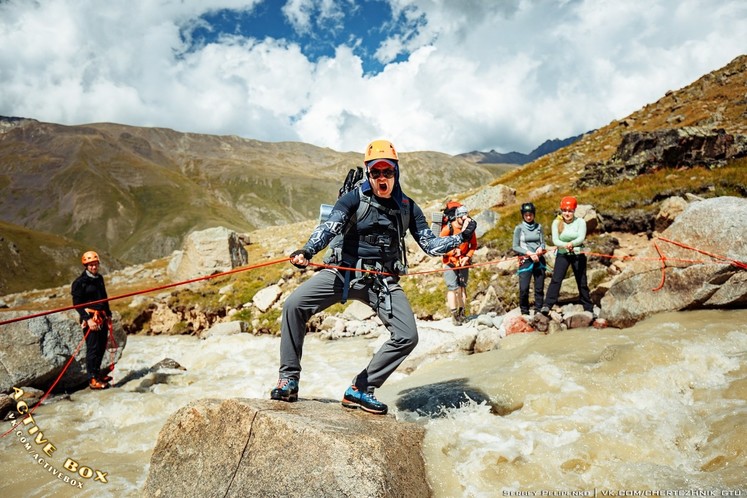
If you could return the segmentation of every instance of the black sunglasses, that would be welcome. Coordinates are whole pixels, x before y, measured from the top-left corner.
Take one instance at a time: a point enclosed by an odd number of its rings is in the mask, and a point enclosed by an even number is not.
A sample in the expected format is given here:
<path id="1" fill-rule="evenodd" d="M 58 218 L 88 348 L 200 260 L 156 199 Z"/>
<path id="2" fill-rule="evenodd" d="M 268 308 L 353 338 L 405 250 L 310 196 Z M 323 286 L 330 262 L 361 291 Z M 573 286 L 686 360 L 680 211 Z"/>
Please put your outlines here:
<path id="1" fill-rule="evenodd" d="M 371 169 L 369 172 L 370 178 L 377 179 L 382 176 L 388 179 L 393 178 L 395 174 L 395 169 Z"/>

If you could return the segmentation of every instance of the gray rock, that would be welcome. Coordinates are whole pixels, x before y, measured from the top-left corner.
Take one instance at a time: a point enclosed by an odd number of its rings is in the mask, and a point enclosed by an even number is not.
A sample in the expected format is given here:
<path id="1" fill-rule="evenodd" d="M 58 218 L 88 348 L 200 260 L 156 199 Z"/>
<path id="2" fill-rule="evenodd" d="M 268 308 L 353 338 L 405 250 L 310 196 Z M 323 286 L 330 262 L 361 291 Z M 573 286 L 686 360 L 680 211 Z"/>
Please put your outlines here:
<path id="1" fill-rule="evenodd" d="M 488 209 L 481 212 L 472 218 L 478 223 L 476 228 L 475 233 L 478 238 L 482 237 L 483 235 L 496 226 L 499 216 L 496 212 L 491 210 L 492 209 Z"/>
<path id="2" fill-rule="evenodd" d="M 126 376 L 116 382 L 114 386 L 130 392 L 148 392 L 152 386 L 158 384 L 166 384 L 170 382 L 171 377 L 182 373 L 186 368 L 171 358 L 165 358 L 150 367 L 135 370 L 128 372 Z"/>
<path id="3" fill-rule="evenodd" d="M 216 336 L 223 336 L 234 335 L 247 332 L 248 330 L 248 324 L 243 321 L 231 321 L 229 322 L 221 322 L 217 323 L 200 333 L 200 338 L 205 339 Z"/>
<path id="4" fill-rule="evenodd" d="M 86 384 L 87 378 L 85 367 L 86 355 L 86 348 L 77 313 L 70 311 L 43 316 L 4 325 L 0 338 L 0 392 L 9 392 L 15 386 L 28 386 L 47 390 L 80 344 L 80 349 L 58 384 L 57 389 L 77 388 Z M 114 337 L 118 346 L 113 359 L 115 363 L 119 360 L 126 344 L 126 334 L 121 327 L 118 314 L 114 312 Z M 33 311 L 0 313 L 3 320 L 34 314 Z M 110 361 L 110 352 L 105 352 L 104 365 Z"/>
<path id="5" fill-rule="evenodd" d="M 576 211 L 576 216 L 584 219 L 587 225 L 587 234 L 595 231 L 600 224 L 599 216 L 596 210 L 592 205 L 584 204 L 579 204 Z"/>
<path id="6" fill-rule="evenodd" d="M 342 410 L 337 401 L 307 400 L 291 403 L 249 399 L 197 400 L 180 409 L 167 420 L 159 435 L 150 463 L 150 468 L 143 494 L 147 497 L 182 496 L 264 497 L 271 496 L 295 497 L 350 496 L 384 497 L 395 496 L 430 497 L 421 450 L 425 430 L 416 424 L 399 422 L 390 416 L 374 416 L 363 412 Z"/>
<path id="7" fill-rule="evenodd" d="M 173 280 L 187 280 L 222 272 L 247 264 L 248 260 L 248 255 L 238 235 L 234 232 L 224 227 L 217 227 L 200 231 L 192 232 L 186 239 L 182 251 L 175 251 L 166 271 Z"/>
<path id="8" fill-rule="evenodd" d="M 667 311 L 747 306 L 747 278 L 744 270 L 725 262 L 721 264 L 703 254 L 660 240 L 656 243 L 668 259 L 663 286 L 658 252 L 652 247 L 640 255 L 641 259 L 630 262 L 622 273 L 616 277 L 601 303 L 602 315 L 612 327 L 627 327 L 652 314 Z M 747 261 L 747 245 L 740 243 L 747 231 L 747 199 L 728 197 L 720 197 L 691 204 L 660 237 L 741 262 Z M 686 260 L 703 260 L 709 263 L 691 263 Z"/>
<path id="9" fill-rule="evenodd" d="M 564 322 L 568 329 L 589 327 L 595 318 L 591 312 L 583 311 L 575 312 L 564 315 Z"/>
<path id="10" fill-rule="evenodd" d="M 374 316 L 375 313 L 371 307 L 359 301 L 353 300 L 345 309 L 342 314 L 343 318 L 350 320 L 357 320 L 361 321 L 366 320 Z"/>
<path id="11" fill-rule="evenodd" d="M 658 232 L 662 232 L 672 224 L 678 215 L 685 211 L 688 205 L 687 201 L 681 197 L 670 197 L 662 201 L 659 212 L 655 219 L 655 230 Z"/>
<path id="12" fill-rule="evenodd" d="M 276 284 L 273 284 L 258 291 L 252 299 L 252 303 L 262 312 L 266 312 L 274 304 L 275 304 L 282 294 L 282 290 L 280 286 Z"/>
<path id="13" fill-rule="evenodd" d="M 489 351 L 500 348 L 500 341 L 502 338 L 500 330 L 498 327 L 487 327 L 478 331 L 474 345 L 474 353 L 479 353 Z"/>
<path id="14" fill-rule="evenodd" d="M 506 412 L 492 402 L 489 396 L 479 389 L 469 385 L 467 379 L 461 378 L 407 389 L 400 392 L 400 397 L 396 403 L 398 410 L 409 411 L 433 418 L 445 416 L 445 409 L 459 408 L 471 402 L 485 403 L 491 406 L 491 412 L 495 414 L 505 414 Z"/>
<path id="15" fill-rule="evenodd" d="M 493 207 L 497 207 L 511 204 L 516 202 L 516 190 L 507 186 L 499 184 L 482 189 L 475 194 L 464 199 L 462 203 L 467 206 L 472 210 L 478 209 L 483 211 Z"/>
<path id="16" fill-rule="evenodd" d="M 643 132 L 632 132 L 625 134 L 613 157 L 603 163 L 588 163 L 576 184 L 580 189 L 600 185 L 612 185 L 624 180 L 633 178 L 659 168 L 677 168 L 701 166 L 716 167 L 723 166 L 730 159 L 735 159 L 747 155 L 747 136 L 727 133 L 722 129 L 715 129 L 703 127 L 682 127 Z"/>

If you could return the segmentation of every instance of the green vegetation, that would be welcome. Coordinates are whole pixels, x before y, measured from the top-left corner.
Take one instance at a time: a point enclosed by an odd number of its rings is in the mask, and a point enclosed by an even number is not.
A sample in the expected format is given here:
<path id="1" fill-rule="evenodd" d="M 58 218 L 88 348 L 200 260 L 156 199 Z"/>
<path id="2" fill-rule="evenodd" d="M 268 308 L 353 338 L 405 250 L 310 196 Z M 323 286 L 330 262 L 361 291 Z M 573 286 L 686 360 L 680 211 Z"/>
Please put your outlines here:
<path id="1" fill-rule="evenodd" d="M 80 256 L 87 248 L 81 244 L 49 233 L 33 231 L 22 227 L 0 222 L 0 296 L 29 289 L 29 283 L 33 284 L 34 288 L 47 288 L 70 284 L 81 271 Z"/>
<path id="2" fill-rule="evenodd" d="M 575 192 L 569 188 L 568 194 L 577 194 L 580 203 L 593 205 L 602 217 L 624 217 L 635 209 L 641 210 L 644 214 L 653 216 L 658 213 L 662 201 L 669 197 L 691 193 L 704 197 L 729 196 L 747 197 L 747 158 L 740 158 L 723 167 L 714 169 L 703 168 L 681 169 L 676 170 L 664 169 L 610 186 L 593 187 L 581 192 Z M 510 254 L 511 244 L 514 227 L 520 222 L 519 207 L 525 200 L 521 195 L 522 190 L 517 189 L 517 203 L 496 209 L 499 219 L 495 227 L 481 238 L 480 243 L 499 250 L 504 254 Z M 537 221 L 544 225 L 548 234 L 553 219 L 558 213 L 558 203 L 563 194 L 555 193 L 540 196 L 532 200 L 537 208 Z M 521 174 L 522 169 L 509 174 L 513 185 L 525 185 L 524 179 Z"/>

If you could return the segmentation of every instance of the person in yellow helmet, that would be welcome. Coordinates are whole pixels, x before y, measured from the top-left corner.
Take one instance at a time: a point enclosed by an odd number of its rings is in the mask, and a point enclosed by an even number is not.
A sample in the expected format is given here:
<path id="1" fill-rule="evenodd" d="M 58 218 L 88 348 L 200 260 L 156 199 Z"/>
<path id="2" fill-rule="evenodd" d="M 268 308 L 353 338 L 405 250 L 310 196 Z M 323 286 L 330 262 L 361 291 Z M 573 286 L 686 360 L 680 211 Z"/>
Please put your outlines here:
<path id="1" fill-rule="evenodd" d="M 88 251 L 83 254 L 81 260 L 85 270 L 76 278 L 71 287 L 72 301 L 80 317 L 80 321 L 86 340 L 86 367 L 90 389 L 104 389 L 109 387 L 109 381 L 113 379 L 108 374 L 109 370 L 102 370 L 101 366 L 108 339 L 108 327 L 112 314 L 108 301 L 97 303 L 93 302 L 108 298 L 103 276 L 99 273 L 100 261 L 98 254 L 93 251 Z"/>
<path id="2" fill-rule="evenodd" d="M 390 141 L 376 140 L 369 144 L 364 153 L 365 180 L 359 187 L 340 196 L 328 217 L 317 226 L 304 246 L 290 255 L 290 262 L 300 268 L 306 267 L 313 256 L 321 251 L 339 234 L 344 235 L 337 268 L 319 271 L 295 290 L 285 301 L 282 312 L 279 381 L 269 395 L 273 400 L 294 401 L 298 398 L 302 351 L 307 322 L 313 315 L 349 298 L 365 303 L 375 310 L 391 336 L 374 355 L 367 367 L 357 374 L 343 395 L 341 403 L 345 408 L 359 408 L 372 414 L 387 414 L 388 406 L 375 398 L 374 389 L 380 387 L 416 346 L 418 339 L 416 324 L 412 308 L 399 283 L 399 275 L 406 272 L 406 252 L 403 239 L 408 231 L 425 253 L 434 256 L 441 256 L 472 238 L 477 223 L 466 217 L 462 233 L 441 237 L 434 234 L 420 207 L 402 192 L 399 181 L 400 170 L 398 153 Z"/>

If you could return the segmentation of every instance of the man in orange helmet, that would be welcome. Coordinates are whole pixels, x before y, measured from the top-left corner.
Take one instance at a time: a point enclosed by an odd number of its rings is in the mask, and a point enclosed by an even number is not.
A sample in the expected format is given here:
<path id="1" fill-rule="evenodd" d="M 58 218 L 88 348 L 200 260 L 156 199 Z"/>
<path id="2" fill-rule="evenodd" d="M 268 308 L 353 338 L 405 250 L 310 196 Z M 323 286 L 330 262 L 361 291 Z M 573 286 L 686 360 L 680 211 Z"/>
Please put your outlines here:
<path id="1" fill-rule="evenodd" d="M 377 140 L 370 143 L 364 154 L 366 180 L 361 186 L 340 196 L 330 214 L 313 232 L 304 247 L 290 254 L 290 262 L 300 268 L 306 267 L 313 256 L 323 250 L 335 236 L 342 234 L 343 238 L 338 266 L 357 270 L 326 269 L 317 273 L 294 291 L 285 301 L 282 314 L 279 380 L 269 396 L 274 400 L 297 401 L 301 367 L 300 363 L 307 321 L 315 314 L 348 298 L 360 301 L 374 309 L 391 336 L 374 355 L 367 367 L 357 374 L 343 395 L 341 403 L 347 408 L 359 408 L 372 414 L 387 414 L 388 407 L 373 395 L 374 388 L 380 387 L 416 346 L 418 339 L 416 324 L 412 308 L 399 283 L 399 275 L 406 272 L 406 253 L 404 238 L 408 230 L 427 255 L 440 256 L 471 238 L 477 223 L 466 217 L 462 233 L 443 237 L 434 234 L 420 207 L 402 192 L 399 182 L 399 158 L 394 146 L 387 140 Z"/>
<path id="2" fill-rule="evenodd" d="M 108 382 L 112 379 L 108 374 L 108 370 L 102 371 L 101 366 L 108 339 L 108 327 L 112 315 L 108 301 L 94 304 L 85 304 L 108 298 L 103 278 L 99 273 L 100 260 L 98 254 L 93 251 L 88 251 L 83 254 L 81 259 L 84 269 L 80 276 L 76 278 L 71 287 L 73 306 L 84 305 L 76 308 L 86 340 L 86 366 L 90 389 L 104 389 L 110 387 Z"/>

